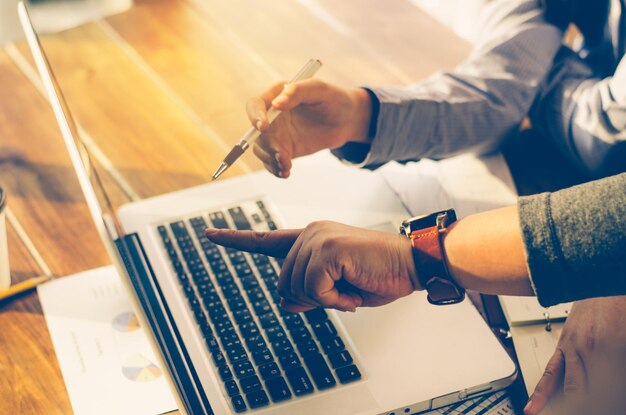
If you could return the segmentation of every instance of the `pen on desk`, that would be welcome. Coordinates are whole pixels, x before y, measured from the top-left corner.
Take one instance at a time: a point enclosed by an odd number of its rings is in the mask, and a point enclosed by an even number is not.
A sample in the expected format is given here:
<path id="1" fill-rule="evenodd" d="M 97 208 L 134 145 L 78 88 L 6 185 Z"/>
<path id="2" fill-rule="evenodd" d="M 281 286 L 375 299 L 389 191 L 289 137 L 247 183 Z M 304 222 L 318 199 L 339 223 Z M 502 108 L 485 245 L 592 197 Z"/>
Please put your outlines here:
<path id="1" fill-rule="evenodd" d="M 262 133 L 252 126 L 231 150 L 220 164 L 211 179 L 215 180 L 221 175 L 248 149 L 261 134 Z M 310 78 L 318 71 L 322 64 L 320 60 L 314 59 L 310 59 L 304 66 L 287 85 L 306 79 Z M 267 114 L 270 125 L 280 113 L 280 111 L 272 107 L 267 112 Z"/>
<path id="2" fill-rule="evenodd" d="M 10 298 L 18 295 L 27 291 L 35 288 L 39 285 L 52 279 L 52 276 L 42 276 L 38 277 L 34 277 L 16 284 L 5 290 L 0 291 L 0 302 Z"/>

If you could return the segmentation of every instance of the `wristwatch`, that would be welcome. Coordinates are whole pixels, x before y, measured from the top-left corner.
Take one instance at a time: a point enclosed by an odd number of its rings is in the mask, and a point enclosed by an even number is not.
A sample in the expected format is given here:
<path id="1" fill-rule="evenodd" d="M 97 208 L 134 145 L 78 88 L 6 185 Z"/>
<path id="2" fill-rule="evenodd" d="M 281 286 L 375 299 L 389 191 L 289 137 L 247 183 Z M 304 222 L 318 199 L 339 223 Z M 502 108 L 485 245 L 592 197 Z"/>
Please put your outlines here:
<path id="1" fill-rule="evenodd" d="M 411 240 L 413 248 L 413 255 L 419 280 L 428 293 L 427 299 L 431 304 L 439 305 L 457 304 L 465 299 L 465 289 L 457 284 L 450 275 L 447 265 L 442 243 L 442 237 L 449 225 L 456 221 L 456 214 L 453 208 L 426 215 L 420 216 L 405 220 L 401 225 L 400 233 Z"/>

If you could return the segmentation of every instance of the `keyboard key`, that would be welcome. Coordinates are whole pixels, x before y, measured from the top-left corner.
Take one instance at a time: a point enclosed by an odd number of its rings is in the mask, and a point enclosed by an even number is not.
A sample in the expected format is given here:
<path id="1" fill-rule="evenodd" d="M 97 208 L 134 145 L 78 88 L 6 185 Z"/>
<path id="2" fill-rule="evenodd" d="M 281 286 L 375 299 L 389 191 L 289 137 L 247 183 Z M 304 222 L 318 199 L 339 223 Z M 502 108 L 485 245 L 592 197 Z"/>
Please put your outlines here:
<path id="1" fill-rule="evenodd" d="M 261 376 L 264 380 L 267 380 L 278 376 L 281 374 L 280 370 L 275 362 L 271 362 L 260 366 L 259 367 L 258 369 Z"/>
<path id="2" fill-rule="evenodd" d="M 227 354 L 231 363 L 233 365 L 238 362 L 248 359 L 247 353 L 243 347 L 241 346 L 240 346 L 233 349 L 227 351 Z"/>
<path id="3" fill-rule="evenodd" d="M 290 353 L 282 356 L 279 356 L 279 361 L 282 368 L 285 371 L 301 366 L 299 357 L 294 353 Z"/>
<path id="4" fill-rule="evenodd" d="M 234 312 L 238 310 L 247 309 L 247 305 L 244 299 L 239 295 L 234 297 L 227 299 L 228 305 L 231 312 Z"/>
<path id="5" fill-rule="evenodd" d="M 233 252 L 228 254 L 228 257 L 232 265 L 238 265 L 236 264 L 246 263 L 246 259 L 244 254 L 240 251 L 236 251 L 238 252 Z"/>
<path id="6" fill-rule="evenodd" d="M 333 337 L 335 338 L 320 339 L 320 343 L 323 349 L 325 354 L 328 354 L 340 351 L 346 348 L 342 340 L 338 337 Z"/>
<path id="7" fill-rule="evenodd" d="M 266 381 L 265 385 L 268 391 L 273 402 L 280 402 L 291 398 L 291 393 L 284 378 L 282 377 L 276 377 Z"/>
<path id="8" fill-rule="evenodd" d="M 209 337 L 214 337 L 213 334 L 212 330 L 209 324 L 208 323 L 201 326 L 200 327 L 200 331 L 201 329 L 204 338 L 206 339 Z"/>
<path id="9" fill-rule="evenodd" d="M 252 352 L 252 356 L 254 361 L 257 366 L 259 366 L 263 364 L 268 363 L 273 361 L 273 356 L 269 350 L 270 349 L 264 348 L 266 349 L 261 349 Z"/>
<path id="10" fill-rule="evenodd" d="M 342 350 L 344 351 L 328 354 L 327 356 L 331 364 L 335 369 L 346 366 L 352 363 L 353 360 L 350 354 L 347 350 Z"/>
<path id="11" fill-rule="evenodd" d="M 358 369 L 355 365 L 351 365 L 344 367 L 334 370 L 341 384 L 343 384 L 355 381 L 361 378 L 361 374 Z"/>
<path id="12" fill-rule="evenodd" d="M 240 325 L 239 327 L 243 336 L 247 338 L 261 334 L 260 333 L 258 327 L 254 321 L 250 321 L 252 322 L 245 323 Z"/>
<path id="13" fill-rule="evenodd" d="M 284 315 L 283 316 L 283 320 L 288 329 L 291 330 L 295 329 L 295 328 L 304 326 L 304 322 L 300 315 L 296 313 L 289 313 Z"/>
<path id="14" fill-rule="evenodd" d="M 233 377 L 232 373 L 228 365 L 223 365 L 218 367 L 218 372 L 223 381 L 225 382 L 229 380 Z"/>
<path id="15" fill-rule="evenodd" d="M 251 230 L 252 228 L 249 222 L 244 213 L 240 207 L 229 208 L 228 211 L 235 225 L 236 229 L 241 230 Z"/>
<path id="16" fill-rule="evenodd" d="M 314 389 L 308 376 L 305 371 L 302 367 L 298 367 L 287 371 L 286 370 L 285 374 L 290 385 L 296 396 L 300 396 L 312 393 Z"/>
<path id="17" fill-rule="evenodd" d="M 249 360 L 243 360 L 233 364 L 233 371 L 237 378 L 239 379 L 254 375 L 255 371 L 253 366 Z"/>
<path id="18" fill-rule="evenodd" d="M 337 335 L 337 331 L 333 324 L 329 319 L 325 321 L 312 324 L 313 331 L 318 339 L 333 337 Z"/>
<path id="19" fill-rule="evenodd" d="M 246 399 L 250 408 L 253 409 L 268 405 L 269 403 L 269 398 L 264 390 L 254 391 L 246 394 Z"/>
<path id="20" fill-rule="evenodd" d="M 236 332 L 220 337 L 221 342 L 224 347 L 224 348 L 229 349 L 235 346 L 237 346 L 241 344 L 238 334 Z"/>
<path id="21" fill-rule="evenodd" d="M 254 390 L 261 389 L 262 387 L 261 383 L 257 375 L 253 375 L 242 379 L 240 379 L 239 383 L 242 391 L 247 394 L 248 393 Z"/>
<path id="22" fill-rule="evenodd" d="M 219 350 L 219 346 L 217 340 L 212 336 L 207 336 L 205 339 L 206 342 L 208 347 L 211 352 L 218 350 Z"/>
<path id="23" fill-rule="evenodd" d="M 218 349 L 214 351 L 213 350 L 212 355 L 213 359 L 215 363 L 218 367 L 226 363 L 225 357 L 224 356 L 222 352 Z"/>
<path id="24" fill-rule="evenodd" d="M 255 288 L 260 287 L 259 283 L 255 276 L 251 275 L 241 278 L 240 279 L 240 280 L 245 290 L 249 290 Z"/>
<path id="25" fill-rule="evenodd" d="M 248 299 L 252 302 L 261 300 L 265 299 L 265 295 L 263 291 L 260 287 L 254 287 L 256 288 L 251 288 L 246 291 Z"/>
<path id="26" fill-rule="evenodd" d="M 319 349 L 317 345 L 312 339 L 300 343 L 296 343 L 298 350 L 303 357 L 305 357 L 310 354 L 317 353 L 319 353 Z"/>
<path id="27" fill-rule="evenodd" d="M 229 227 L 222 212 L 215 212 L 209 214 L 209 218 L 212 223 L 213 227 L 217 229 L 228 229 Z"/>
<path id="28" fill-rule="evenodd" d="M 229 331 L 230 328 L 233 328 L 233 326 L 229 319 L 227 315 L 226 316 L 222 315 L 216 315 L 212 320 L 214 324 L 214 328 L 217 333 L 221 333 Z"/>
<path id="29" fill-rule="evenodd" d="M 272 309 L 268 301 L 264 299 L 252 302 L 252 305 L 254 310 L 257 315 L 261 315 L 266 314 L 272 311 Z"/>
<path id="30" fill-rule="evenodd" d="M 240 395 L 236 395 L 231 397 L 231 400 L 233 405 L 233 409 L 234 409 L 236 413 L 240 413 L 246 411 L 247 407 L 245 402 L 242 396 Z"/>
<path id="31" fill-rule="evenodd" d="M 265 339 L 260 335 L 256 335 L 258 336 L 253 336 L 246 339 L 246 344 L 250 350 L 254 352 L 254 351 L 264 349 L 266 348 L 266 344 Z"/>
<path id="32" fill-rule="evenodd" d="M 233 312 L 233 316 L 236 322 L 240 325 L 244 323 L 250 322 L 253 320 L 252 316 L 250 312 L 247 308 L 242 308 L 234 311 Z"/>
<path id="33" fill-rule="evenodd" d="M 305 327 L 298 327 L 290 331 L 290 333 L 293 339 L 296 344 L 308 341 L 312 338 L 309 330 Z"/>
<path id="34" fill-rule="evenodd" d="M 231 397 L 240 393 L 239 388 L 237 384 L 234 380 L 230 380 L 225 382 L 225 387 L 227 394 Z"/>
<path id="35" fill-rule="evenodd" d="M 288 339 L 283 339 L 272 343 L 272 348 L 275 354 L 279 356 L 286 354 L 291 353 L 294 351 L 293 345 L 291 343 Z"/>
<path id="36" fill-rule="evenodd" d="M 274 343 L 282 340 L 287 338 L 287 336 L 284 330 L 281 326 L 275 326 L 269 328 L 265 330 L 266 335 L 267 335 L 270 342 Z"/>
<path id="37" fill-rule="evenodd" d="M 321 354 L 315 353 L 304 357 L 304 361 L 312 377 L 315 384 L 319 390 L 327 389 L 336 385 L 336 381 L 331 371 Z"/>
<path id="38" fill-rule="evenodd" d="M 278 326 L 279 322 L 277 317 L 272 311 L 271 313 L 267 313 L 263 315 L 259 316 L 259 319 L 263 328 L 267 329 L 271 327 Z"/>
<path id="39" fill-rule="evenodd" d="M 262 265 L 268 264 L 269 262 L 269 258 L 262 254 L 255 253 L 251 254 L 253 261 L 258 268 Z"/>
<path id="40" fill-rule="evenodd" d="M 304 312 L 305 317 L 306 317 L 308 322 L 312 325 L 318 322 L 322 322 L 328 319 L 328 318 L 327 314 L 323 308 L 317 308 L 312 310 Z"/>

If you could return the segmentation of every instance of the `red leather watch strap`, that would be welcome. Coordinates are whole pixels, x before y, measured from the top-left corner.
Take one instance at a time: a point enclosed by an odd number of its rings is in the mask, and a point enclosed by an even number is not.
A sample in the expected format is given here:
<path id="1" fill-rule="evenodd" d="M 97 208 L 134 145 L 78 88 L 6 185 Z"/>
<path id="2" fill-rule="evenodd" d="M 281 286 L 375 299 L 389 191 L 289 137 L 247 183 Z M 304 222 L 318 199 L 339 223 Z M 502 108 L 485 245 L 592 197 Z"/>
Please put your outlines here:
<path id="1" fill-rule="evenodd" d="M 428 300 L 433 304 L 451 304 L 461 302 L 464 298 L 464 290 L 455 283 L 448 272 L 443 248 L 441 234 L 446 230 L 441 230 L 436 226 L 416 230 L 411 233 L 410 237 L 413 247 L 413 255 L 417 270 L 417 274 L 421 284 L 428 291 Z"/>

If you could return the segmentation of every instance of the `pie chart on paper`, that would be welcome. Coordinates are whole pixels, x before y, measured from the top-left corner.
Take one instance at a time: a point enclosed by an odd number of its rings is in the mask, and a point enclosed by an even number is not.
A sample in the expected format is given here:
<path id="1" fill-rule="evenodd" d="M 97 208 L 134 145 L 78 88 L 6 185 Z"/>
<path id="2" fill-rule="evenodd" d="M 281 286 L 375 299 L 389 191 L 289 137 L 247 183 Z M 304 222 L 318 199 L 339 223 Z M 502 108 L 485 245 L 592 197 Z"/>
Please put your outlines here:
<path id="1" fill-rule="evenodd" d="M 136 354 L 125 361 L 122 367 L 122 374 L 128 379 L 135 382 L 148 382 L 159 378 L 162 374 L 161 369 L 141 354 Z"/>
<path id="2" fill-rule="evenodd" d="M 116 316 L 113 320 L 112 323 L 113 328 L 117 331 L 126 333 L 128 332 L 132 332 L 140 328 L 139 322 L 136 316 L 133 312 L 126 312 Z"/>

